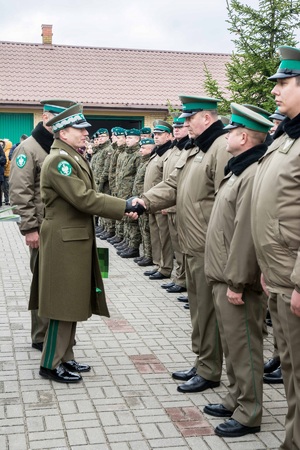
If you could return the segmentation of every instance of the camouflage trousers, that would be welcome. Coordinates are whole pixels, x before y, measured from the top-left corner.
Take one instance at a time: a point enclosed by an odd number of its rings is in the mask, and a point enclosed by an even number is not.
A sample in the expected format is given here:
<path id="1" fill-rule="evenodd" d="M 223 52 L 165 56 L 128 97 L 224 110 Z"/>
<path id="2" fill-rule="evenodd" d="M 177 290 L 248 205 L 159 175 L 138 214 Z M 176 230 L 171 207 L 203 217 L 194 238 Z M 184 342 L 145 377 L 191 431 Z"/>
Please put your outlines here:
<path id="1" fill-rule="evenodd" d="M 152 252 L 151 243 L 150 232 L 149 219 L 149 215 L 145 213 L 139 217 L 138 221 L 141 234 L 142 243 L 143 251 L 143 257 L 148 258 L 152 259 Z"/>

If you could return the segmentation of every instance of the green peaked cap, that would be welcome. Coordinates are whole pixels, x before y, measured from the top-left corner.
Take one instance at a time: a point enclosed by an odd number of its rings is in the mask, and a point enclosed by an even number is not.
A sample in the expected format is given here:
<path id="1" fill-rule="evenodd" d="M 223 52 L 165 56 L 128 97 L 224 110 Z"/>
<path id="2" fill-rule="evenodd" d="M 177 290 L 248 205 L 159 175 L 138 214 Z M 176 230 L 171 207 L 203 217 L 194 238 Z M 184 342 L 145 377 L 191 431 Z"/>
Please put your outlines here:
<path id="1" fill-rule="evenodd" d="M 271 113 L 264 109 L 254 105 L 248 104 L 244 104 L 242 105 L 261 115 L 267 119 L 268 119 Z"/>
<path id="2" fill-rule="evenodd" d="M 300 49 L 288 46 L 280 46 L 278 49 L 281 61 L 276 73 L 267 79 L 272 81 L 276 81 L 278 79 L 288 78 L 298 76 L 300 75 Z"/>
<path id="3" fill-rule="evenodd" d="M 71 106 L 76 104 L 76 102 L 69 100 L 52 99 L 48 99 L 46 100 L 41 100 L 41 102 L 40 102 L 43 106 L 43 110 L 46 111 L 50 112 L 55 115 L 58 114 Z"/>
<path id="4" fill-rule="evenodd" d="M 213 98 L 207 97 L 200 97 L 180 95 L 179 98 L 182 104 L 182 112 L 180 116 L 182 118 L 191 116 L 195 114 L 200 111 L 207 110 L 217 110 L 218 102 L 220 102 L 220 99 Z"/>
<path id="5" fill-rule="evenodd" d="M 244 127 L 258 132 L 267 133 L 272 126 L 273 128 L 273 123 L 269 120 L 265 118 L 261 115 L 245 106 L 236 103 L 231 103 L 231 110 L 232 112 L 230 124 L 225 127 L 226 130 L 228 130 L 240 127 Z"/>

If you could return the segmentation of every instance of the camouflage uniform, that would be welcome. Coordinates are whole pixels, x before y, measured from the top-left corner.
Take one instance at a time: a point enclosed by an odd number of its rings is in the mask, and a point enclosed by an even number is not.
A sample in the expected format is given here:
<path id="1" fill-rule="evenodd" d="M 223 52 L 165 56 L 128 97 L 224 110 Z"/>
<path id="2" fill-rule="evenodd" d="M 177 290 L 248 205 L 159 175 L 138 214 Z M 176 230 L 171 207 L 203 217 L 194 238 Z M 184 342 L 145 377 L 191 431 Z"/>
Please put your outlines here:
<path id="1" fill-rule="evenodd" d="M 109 175 L 110 163 L 112 155 L 114 151 L 111 143 L 109 140 L 102 145 L 101 144 L 102 152 L 102 161 L 104 161 L 102 172 L 99 175 L 99 192 L 111 195 L 111 190 L 109 180 Z M 104 224 L 105 231 L 111 234 L 114 234 L 114 223 L 116 222 L 111 219 L 106 219 L 102 218 L 103 226 Z"/>
<path id="2" fill-rule="evenodd" d="M 115 177 L 115 186 L 114 188 L 117 196 L 120 197 L 121 193 L 122 175 L 122 167 L 125 159 L 127 155 L 126 152 L 126 146 L 125 144 L 118 147 L 118 155 L 116 164 Z M 121 220 L 120 221 L 116 221 L 116 228 L 115 232 L 118 237 L 124 238 L 124 222 L 125 221 Z"/>
<path id="3" fill-rule="evenodd" d="M 99 151 L 99 157 L 97 160 L 97 162 L 94 174 L 95 180 L 96 180 L 97 192 L 105 193 L 109 193 L 109 188 L 108 183 L 103 182 L 103 174 L 106 160 L 108 152 L 111 152 L 111 145 L 110 141 L 108 141 L 103 144 L 98 145 Z M 99 219 L 99 223 L 104 229 L 106 226 L 106 220 L 108 219 L 100 218 Z"/>
<path id="4" fill-rule="evenodd" d="M 141 237 L 143 249 L 143 254 L 144 258 L 152 259 L 152 252 L 150 235 L 149 216 L 146 212 L 138 218 L 139 229 Z M 141 156 L 141 162 L 138 168 L 134 182 L 132 192 L 132 196 L 139 197 L 144 191 L 144 181 L 146 169 L 150 158 L 151 154 Z"/>
<path id="5" fill-rule="evenodd" d="M 126 147 L 124 160 L 122 164 L 118 190 L 118 198 L 129 199 L 132 195 L 132 191 L 133 185 L 137 170 L 139 166 L 141 161 L 141 157 L 139 151 L 140 147 L 138 143 L 130 147 Z M 141 238 L 139 230 L 138 221 L 127 218 L 127 217 L 123 219 L 124 223 L 124 237 L 127 241 L 130 248 L 138 249 L 141 241 Z"/>

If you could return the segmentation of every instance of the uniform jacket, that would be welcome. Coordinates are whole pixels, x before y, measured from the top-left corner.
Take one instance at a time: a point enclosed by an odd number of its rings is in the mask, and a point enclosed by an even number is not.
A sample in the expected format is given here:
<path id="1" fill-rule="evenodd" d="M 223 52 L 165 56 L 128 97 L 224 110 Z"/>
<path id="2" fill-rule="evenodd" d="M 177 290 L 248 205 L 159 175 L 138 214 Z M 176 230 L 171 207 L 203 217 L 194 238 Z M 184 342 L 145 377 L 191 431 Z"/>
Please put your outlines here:
<path id="1" fill-rule="evenodd" d="M 97 192 L 99 192 L 99 185 L 98 172 L 97 168 L 100 160 L 102 157 L 102 155 L 101 150 L 99 146 L 95 147 L 94 148 L 94 152 L 92 156 L 91 161 L 90 163 L 97 189 Z"/>
<path id="2" fill-rule="evenodd" d="M 179 243 L 182 253 L 193 256 L 197 256 L 200 252 L 204 253 L 207 227 L 211 212 L 214 200 L 214 195 L 219 186 L 224 174 L 224 168 L 229 158 L 228 154 L 225 150 L 226 146 L 226 140 L 223 134 L 223 125 L 219 120 L 203 133 L 207 139 L 201 144 L 206 151 L 202 151 L 196 144 L 184 152 L 176 164 L 176 168 L 172 173 L 167 180 L 160 183 L 148 191 L 144 195 L 148 207 L 151 212 L 170 207 L 176 204 L 177 208 L 177 226 Z M 211 143 L 207 149 L 206 142 Z M 213 140 L 214 135 L 218 136 Z"/>
<path id="3" fill-rule="evenodd" d="M 21 143 L 14 151 L 11 164 L 9 183 L 9 192 L 10 200 L 12 205 L 17 205 L 13 211 L 21 216 L 20 230 L 23 235 L 35 231 L 39 231 L 43 216 L 43 205 L 40 192 L 40 176 L 42 165 L 47 155 L 53 142 L 53 135 L 46 130 L 40 122 L 35 129 L 42 133 L 49 141 L 47 152 L 32 135 Z"/>
<path id="4" fill-rule="evenodd" d="M 145 192 L 162 181 L 163 177 L 163 165 L 165 157 L 167 152 L 171 147 L 172 143 L 171 141 L 167 141 L 163 146 L 155 147 L 152 151 L 149 162 L 146 169 L 144 184 L 144 190 Z"/>
<path id="5" fill-rule="evenodd" d="M 118 191 L 118 196 L 125 199 L 132 197 L 132 190 L 135 176 L 141 160 L 141 157 L 139 152 L 140 146 L 138 144 L 131 147 L 126 147 L 125 154 L 120 172 L 119 184 Z"/>
<path id="6" fill-rule="evenodd" d="M 300 115 L 292 120 L 284 119 L 283 134 L 276 138 L 264 157 L 259 163 L 254 182 L 252 202 L 252 231 L 259 264 L 268 287 L 270 291 L 290 296 L 295 287 L 300 293 L 300 163 Z"/>
<path id="7" fill-rule="evenodd" d="M 111 143 L 108 139 L 104 144 L 100 144 L 98 147 L 99 156 L 97 159 L 94 171 L 94 176 L 96 181 L 97 189 L 98 187 L 98 192 L 101 192 L 103 189 L 102 181 L 101 179 L 104 168 L 106 157 L 107 151 L 111 151 Z"/>
<path id="8" fill-rule="evenodd" d="M 120 192 L 121 192 L 122 184 L 122 175 L 123 177 L 122 170 L 123 164 L 127 157 L 127 153 L 126 152 L 127 146 L 124 144 L 119 147 L 119 153 L 116 166 L 116 171 L 115 186 L 116 192 L 119 197 L 121 197 Z"/>
<path id="9" fill-rule="evenodd" d="M 118 146 L 113 144 L 112 147 L 113 147 L 113 151 L 110 160 L 109 172 L 108 174 L 109 184 L 110 190 L 112 195 L 117 195 L 116 181 L 117 173 L 117 164 L 118 158 L 121 152 L 125 149 L 125 145 L 123 146 L 118 147 Z"/>
<path id="10" fill-rule="evenodd" d="M 41 176 L 41 189 L 42 199 L 45 205 L 45 215 L 40 232 L 39 264 L 35 268 L 32 285 L 29 308 L 34 309 L 39 308 L 39 315 L 50 319 L 75 322 L 85 320 L 93 314 L 109 316 L 105 298 L 104 289 L 98 263 L 93 219 L 93 215 L 121 220 L 125 209 L 125 201 L 118 198 L 96 193 L 94 180 L 91 169 L 87 161 L 76 151 L 60 140 L 55 140 L 50 153 L 43 165 Z"/>
<path id="11" fill-rule="evenodd" d="M 189 140 L 188 136 L 187 136 L 178 141 L 177 140 L 173 142 L 172 146 L 165 155 L 163 162 L 163 180 L 166 180 L 173 171 L 179 158 L 180 158 L 185 145 L 188 141 Z M 168 208 L 168 213 L 176 213 L 176 206 L 172 206 L 174 207 Z"/>
<path id="12" fill-rule="evenodd" d="M 141 157 L 141 162 L 137 170 L 137 172 L 134 181 L 132 191 L 132 196 L 137 197 L 135 196 L 140 196 L 144 191 L 144 181 L 147 165 L 148 167 L 149 160 L 151 155 L 149 154 Z"/>
<path id="13" fill-rule="evenodd" d="M 111 158 L 114 151 L 110 141 L 107 141 L 104 145 L 103 149 L 103 153 L 102 153 L 104 161 L 103 169 L 100 175 L 99 180 L 99 191 L 105 193 L 111 193 L 111 191 L 109 183 L 109 171 Z"/>
<path id="14" fill-rule="evenodd" d="M 12 147 L 12 145 L 11 141 L 6 141 L 6 144 L 4 150 L 6 158 L 6 163 L 4 171 L 4 175 L 5 177 L 9 177 L 10 171 L 10 167 L 11 163 L 9 158 L 9 154 Z"/>
<path id="15" fill-rule="evenodd" d="M 226 283 L 232 291 L 242 293 L 246 287 L 261 292 L 260 273 L 251 232 L 251 201 L 253 182 L 257 166 L 257 161 L 267 149 L 267 145 L 259 145 L 230 160 L 236 163 L 243 158 L 244 166 L 241 171 L 234 170 L 229 172 L 222 181 L 216 196 L 207 230 L 205 252 L 205 272 L 209 282 L 219 282 Z M 255 154 L 256 162 L 248 159 Z"/>

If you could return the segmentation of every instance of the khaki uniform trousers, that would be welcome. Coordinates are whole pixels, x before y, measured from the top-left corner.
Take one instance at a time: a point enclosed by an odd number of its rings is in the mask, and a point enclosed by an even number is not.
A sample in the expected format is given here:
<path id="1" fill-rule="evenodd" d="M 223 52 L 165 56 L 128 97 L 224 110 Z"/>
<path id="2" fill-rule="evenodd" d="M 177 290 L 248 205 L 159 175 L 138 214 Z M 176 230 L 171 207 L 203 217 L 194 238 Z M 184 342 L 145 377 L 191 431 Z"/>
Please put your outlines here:
<path id="1" fill-rule="evenodd" d="M 219 332 L 212 296 L 212 288 L 207 283 L 204 271 L 204 253 L 199 253 L 197 256 L 185 255 L 187 283 L 187 289 L 189 301 L 192 327 L 192 350 L 196 355 L 196 359 L 194 365 L 197 369 L 197 374 L 210 381 L 220 381 L 222 370 L 222 362 L 223 354 Z"/>
<path id="2" fill-rule="evenodd" d="M 291 312 L 290 307 L 290 297 L 277 293 L 271 293 L 269 300 L 269 306 L 273 325 L 273 329 L 276 337 L 281 363 L 284 385 L 288 407 L 285 424 L 286 435 L 283 443 L 280 447 L 281 450 L 300 450 L 300 355 L 300 318 Z"/>
<path id="3" fill-rule="evenodd" d="M 226 295 L 228 286 L 224 283 L 213 283 L 213 299 L 217 317 L 226 364 L 227 375 L 229 380 L 228 393 L 225 397 L 222 403 L 226 408 L 233 412 L 232 417 L 240 423 L 246 426 L 253 427 L 261 425 L 262 411 L 263 381 L 263 324 L 265 316 L 265 310 L 263 302 L 263 294 L 250 289 L 246 289 L 243 294 L 244 305 L 234 305 L 229 302 Z"/>
<path id="4" fill-rule="evenodd" d="M 41 366 L 52 370 L 56 368 L 60 363 L 74 360 L 74 354 L 73 349 L 76 331 L 77 322 L 69 322 L 50 319 L 49 322 L 49 326 L 45 338 L 41 360 Z"/>
<path id="5" fill-rule="evenodd" d="M 171 242 L 168 225 L 168 220 L 167 216 L 160 213 L 155 214 L 149 214 L 150 236 L 151 237 L 152 255 L 153 263 L 159 266 L 158 271 L 169 278 L 173 269 L 173 257 L 174 255 L 172 247 Z"/>
<path id="6" fill-rule="evenodd" d="M 175 256 L 176 264 L 175 272 L 175 276 L 172 281 L 177 285 L 182 287 L 186 287 L 186 280 L 185 265 L 184 256 L 180 249 L 178 239 L 178 235 L 176 223 L 176 213 L 168 213 L 168 224 L 169 230 L 172 246 Z"/>
<path id="7" fill-rule="evenodd" d="M 31 335 L 32 343 L 43 343 L 44 341 L 45 335 L 47 331 L 49 320 L 45 318 L 39 317 L 38 313 L 38 309 L 34 310 L 31 310 Z M 32 273 L 33 273 L 38 254 L 38 249 L 34 249 L 30 248 L 30 268 Z"/>

